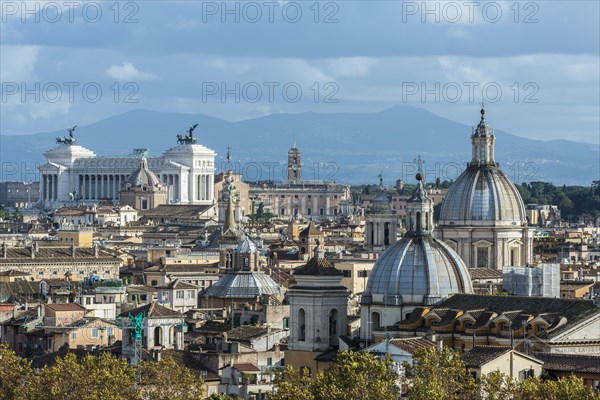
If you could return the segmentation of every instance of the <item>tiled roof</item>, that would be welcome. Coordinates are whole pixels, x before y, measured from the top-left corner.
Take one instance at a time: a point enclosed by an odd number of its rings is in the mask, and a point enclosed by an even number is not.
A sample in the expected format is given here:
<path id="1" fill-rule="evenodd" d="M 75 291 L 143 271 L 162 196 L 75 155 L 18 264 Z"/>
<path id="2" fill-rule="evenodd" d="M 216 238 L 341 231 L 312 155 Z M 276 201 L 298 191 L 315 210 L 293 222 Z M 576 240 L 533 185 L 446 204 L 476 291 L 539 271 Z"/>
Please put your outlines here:
<path id="1" fill-rule="evenodd" d="M 480 367 L 508 352 L 511 351 L 511 347 L 499 346 L 476 346 L 471 350 L 463 353 L 461 357 L 465 365 L 469 367 Z"/>
<path id="2" fill-rule="evenodd" d="M 342 272 L 334 268 L 330 262 L 325 258 L 321 258 L 313 257 L 303 266 L 298 268 L 294 270 L 294 275 L 326 276 L 341 276 L 344 274 Z"/>
<path id="3" fill-rule="evenodd" d="M 227 332 L 227 339 L 236 341 L 238 340 L 243 341 L 247 341 L 254 338 L 260 337 L 268 333 L 268 328 L 248 325 L 244 325 L 233 329 Z"/>
<path id="4" fill-rule="evenodd" d="M 600 309 L 596 308 L 592 301 L 554 298 L 532 297 L 504 296 L 495 296 L 456 294 L 441 303 L 432 310 L 447 308 L 457 310 L 473 310 L 484 309 L 499 315 L 503 313 L 513 313 L 530 315 L 535 316 L 542 314 L 555 314 L 566 319 L 566 323 L 560 325 L 556 324 L 557 327 L 552 326 L 538 336 L 545 338 L 550 338 L 555 336 L 577 323 L 585 320 L 596 314 L 600 314 Z M 561 320 L 561 318 L 555 318 L 555 322 Z"/>
<path id="5" fill-rule="evenodd" d="M 237 363 L 239 364 L 234 364 L 231 366 L 241 372 L 260 372 L 260 369 L 256 366 L 252 364 L 248 363 Z"/>
<path id="6" fill-rule="evenodd" d="M 144 212 L 144 216 L 148 218 L 198 218 L 199 215 L 205 212 L 213 206 L 210 205 L 160 205 L 153 209 Z"/>
<path id="7" fill-rule="evenodd" d="M 548 371 L 574 372 L 585 373 L 600 374 L 600 354 L 593 354 L 588 355 L 576 354 L 539 353 L 534 353 L 533 356 L 543 361 L 544 361 L 544 369 Z"/>
<path id="8" fill-rule="evenodd" d="M 513 353 L 539 363 L 543 365 L 543 361 L 533 356 L 524 354 L 516 351 L 506 346 L 498 346 L 487 345 L 483 346 L 476 346 L 472 349 L 462 354 L 461 357 L 465 365 L 469 367 L 480 367 L 496 359 L 506 353 L 512 351 Z"/>
<path id="9" fill-rule="evenodd" d="M 11 270 L 4 271 L 0 271 L 0 276 L 29 276 L 30 274 L 31 273 L 15 270 L 11 269 Z"/>
<path id="10" fill-rule="evenodd" d="M 178 279 L 174 279 L 176 280 L 170 282 L 165 285 L 158 287 L 161 289 L 196 289 L 200 288 L 198 286 L 187 283 Z"/>
<path id="11" fill-rule="evenodd" d="M 502 270 L 500 270 L 493 268 L 469 268 L 469 272 L 473 280 L 478 279 L 503 279 L 503 274 Z"/>
<path id="12" fill-rule="evenodd" d="M 146 318 L 169 318 L 167 317 L 183 318 L 185 315 L 178 312 L 169 308 L 163 306 L 155 302 L 153 302 L 137 308 L 124 312 L 119 315 L 121 317 L 128 317 L 129 314 L 136 316 L 143 312 Z"/>
<path id="13" fill-rule="evenodd" d="M 161 268 L 157 268 L 157 270 L 164 270 L 167 274 L 188 273 L 205 273 L 205 270 L 209 268 L 214 268 L 218 267 L 219 262 L 204 264 L 173 264 L 167 265 Z"/>
<path id="14" fill-rule="evenodd" d="M 435 347 L 437 345 L 433 342 L 425 338 L 405 338 L 401 339 L 394 339 L 390 340 L 391 344 L 408 352 L 412 354 L 417 350 L 423 348 Z"/>
<path id="15" fill-rule="evenodd" d="M 299 237 L 317 236 L 324 234 L 316 227 L 312 221 L 311 221 L 308 226 L 299 233 Z"/>
<path id="16" fill-rule="evenodd" d="M 231 327 L 231 324 L 229 323 L 218 321 L 214 321 L 211 320 L 207 321 L 201 326 L 195 329 L 195 331 L 202 332 L 208 332 L 219 333 L 228 331 Z"/>
<path id="17" fill-rule="evenodd" d="M 94 260 L 94 262 L 102 261 L 103 262 L 109 261 L 116 262 L 121 262 L 121 260 L 110 255 L 103 254 L 103 252 L 99 252 L 98 257 L 95 257 L 94 248 L 75 247 L 75 256 L 72 255 L 72 250 L 70 246 L 40 246 L 36 252 L 33 259 L 31 256 L 31 246 L 26 247 L 9 247 L 7 250 L 7 258 L 0 257 L 0 264 L 11 264 L 16 263 L 25 264 L 38 263 L 41 261 L 50 262 L 81 262 Z"/>

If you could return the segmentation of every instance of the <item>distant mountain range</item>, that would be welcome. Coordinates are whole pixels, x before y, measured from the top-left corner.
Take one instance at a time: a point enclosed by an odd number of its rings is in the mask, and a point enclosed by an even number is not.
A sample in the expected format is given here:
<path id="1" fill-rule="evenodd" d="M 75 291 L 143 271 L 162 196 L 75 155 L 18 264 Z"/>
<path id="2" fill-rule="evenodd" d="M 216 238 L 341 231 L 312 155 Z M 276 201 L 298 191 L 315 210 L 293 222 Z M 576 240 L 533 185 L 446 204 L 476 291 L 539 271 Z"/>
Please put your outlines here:
<path id="1" fill-rule="evenodd" d="M 130 154 L 133 149 L 149 148 L 151 155 L 159 155 L 166 149 L 176 145 L 176 135 L 185 133 L 189 125 L 199 123 L 195 133 L 199 143 L 217 151 L 217 165 L 222 168 L 226 162 L 225 155 L 229 144 L 235 169 L 242 170 L 248 180 L 283 179 L 288 151 L 295 139 L 302 153 L 303 179 L 325 179 L 351 183 L 375 183 L 381 170 L 387 184 L 393 184 L 396 179 L 413 180 L 416 168 L 414 160 L 419 154 L 426 162 L 424 166 L 427 181 L 454 179 L 471 157 L 470 135 L 472 127 L 436 115 L 424 109 L 407 106 L 397 106 L 377 113 L 322 113 L 278 114 L 235 122 L 230 122 L 209 116 L 137 110 L 107 118 L 90 125 L 78 127 L 76 133 L 77 143 L 102 156 Z M 512 180 L 518 183 L 535 180 L 552 182 L 557 185 L 568 184 L 588 185 L 599 178 L 600 150 L 598 145 L 561 140 L 542 141 L 524 138 L 496 129 L 496 159 Z M 16 136 L 4 134 L 0 136 L 0 154 L 3 164 L 1 180 L 17 180 L 32 179 L 32 175 L 23 173 L 33 171 L 36 165 L 44 162 L 43 153 L 55 145 L 55 137 L 67 134 L 65 130 Z M 502 125 L 493 119 L 489 121 L 491 126 Z M 478 123 L 478 115 L 474 115 L 473 126 Z"/>

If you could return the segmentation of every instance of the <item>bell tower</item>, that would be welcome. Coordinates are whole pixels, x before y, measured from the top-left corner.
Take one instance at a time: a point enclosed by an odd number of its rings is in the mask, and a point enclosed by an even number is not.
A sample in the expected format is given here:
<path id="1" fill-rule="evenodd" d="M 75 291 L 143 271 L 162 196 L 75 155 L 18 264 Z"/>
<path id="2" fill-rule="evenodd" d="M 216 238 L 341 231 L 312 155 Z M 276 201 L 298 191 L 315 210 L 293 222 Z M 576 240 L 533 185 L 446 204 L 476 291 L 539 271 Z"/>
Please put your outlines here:
<path id="1" fill-rule="evenodd" d="M 301 179 L 301 154 L 300 150 L 296 147 L 296 143 L 294 140 L 294 145 L 288 152 L 288 181 L 295 182 L 299 182 Z"/>

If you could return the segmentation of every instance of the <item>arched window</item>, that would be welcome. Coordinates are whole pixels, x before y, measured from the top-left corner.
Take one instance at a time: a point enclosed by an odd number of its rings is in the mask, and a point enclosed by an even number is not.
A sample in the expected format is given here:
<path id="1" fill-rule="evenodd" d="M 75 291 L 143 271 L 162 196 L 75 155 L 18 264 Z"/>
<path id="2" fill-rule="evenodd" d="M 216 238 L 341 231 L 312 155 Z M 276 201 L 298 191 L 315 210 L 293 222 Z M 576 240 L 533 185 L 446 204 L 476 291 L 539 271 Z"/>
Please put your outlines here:
<path id="1" fill-rule="evenodd" d="M 305 312 L 302 308 L 298 312 L 298 323 L 297 327 L 298 331 L 298 341 L 305 341 L 306 339 L 305 332 L 306 334 L 305 317 Z"/>
<path id="2" fill-rule="evenodd" d="M 339 313 L 337 309 L 332 309 L 329 313 L 329 325 L 328 332 L 329 342 L 329 346 L 332 347 L 336 346 L 338 343 L 337 339 L 338 335 Z"/>
<path id="3" fill-rule="evenodd" d="M 373 312 L 371 315 L 372 328 L 375 329 L 377 329 L 381 327 L 381 325 L 380 314 L 377 312 Z"/>
<path id="4" fill-rule="evenodd" d="M 421 226 L 421 214 L 422 213 L 418 212 L 416 214 L 416 230 L 419 231 L 422 229 Z"/>
<path id="5" fill-rule="evenodd" d="M 154 345 L 155 347 L 159 347 L 162 346 L 162 328 L 160 327 L 156 327 L 154 330 Z"/>

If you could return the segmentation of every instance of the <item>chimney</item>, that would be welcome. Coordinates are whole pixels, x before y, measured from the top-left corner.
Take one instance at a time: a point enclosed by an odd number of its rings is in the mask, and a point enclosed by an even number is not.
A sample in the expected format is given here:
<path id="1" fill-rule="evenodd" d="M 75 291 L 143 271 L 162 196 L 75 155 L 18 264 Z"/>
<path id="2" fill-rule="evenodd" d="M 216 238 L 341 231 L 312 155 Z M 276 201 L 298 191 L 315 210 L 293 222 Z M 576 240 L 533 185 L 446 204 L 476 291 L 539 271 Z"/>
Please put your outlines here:
<path id="1" fill-rule="evenodd" d="M 99 251 L 97 243 L 96 245 L 95 243 L 93 247 L 94 251 L 94 257 L 97 258 L 98 258 L 99 254 Z"/>
<path id="2" fill-rule="evenodd" d="M 36 252 L 35 246 L 36 245 L 32 244 L 31 249 L 31 259 L 35 259 L 35 250 Z"/>
<path id="3" fill-rule="evenodd" d="M 72 241 L 71 246 L 71 255 L 74 259 L 75 258 L 76 252 L 74 243 Z"/>
<path id="4" fill-rule="evenodd" d="M 3 242 L 2 245 L 2 256 L 5 260 L 7 257 L 7 246 L 6 242 Z"/>

